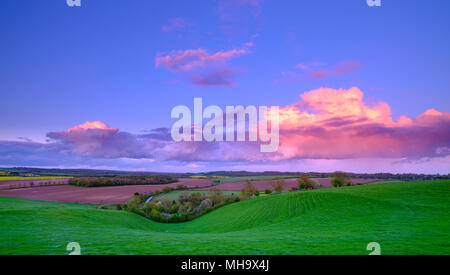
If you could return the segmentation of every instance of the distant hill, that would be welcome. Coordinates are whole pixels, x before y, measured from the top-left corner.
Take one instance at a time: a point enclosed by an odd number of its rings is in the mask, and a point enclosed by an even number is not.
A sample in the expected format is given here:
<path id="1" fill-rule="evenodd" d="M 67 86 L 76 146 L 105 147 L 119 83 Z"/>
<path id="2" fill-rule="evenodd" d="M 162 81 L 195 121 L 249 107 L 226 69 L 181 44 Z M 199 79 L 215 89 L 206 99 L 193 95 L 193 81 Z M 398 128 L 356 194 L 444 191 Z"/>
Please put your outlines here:
<path id="1" fill-rule="evenodd" d="M 310 172 L 306 173 L 298 172 L 289 172 L 271 171 L 259 172 L 237 171 L 219 171 L 199 173 L 176 173 L 154 172 L 122 171 L 106 170 L 84 169 L 68 169 L 46 168 L 13 167 L 15 168 L 0 168 L 0 172 L 0 176 L 8 174 L 9 175 L 27 175 L 31 174 L 41 176 L 97 176 L 120 175 L 160 175 L 172 177 L 189 177 L 196 176 L 215 177 L 219 176 L 228 177 L 244 177 L 267 176 L 299 176 L 303 174 L 307 174 L 314 178 L 321 178 L 332 177 L 334 173 Z M 348 173 L 351 178 L 371 179 L 394 180 L 410 181 L 413 180 L 435 180 L 450 179 L 450 174 L 446 175 L 406 174 L 376 173 L 372 174 L 366 173 Z M 6 174 L 2 173 L 1 172 L 6 172 Z"/>

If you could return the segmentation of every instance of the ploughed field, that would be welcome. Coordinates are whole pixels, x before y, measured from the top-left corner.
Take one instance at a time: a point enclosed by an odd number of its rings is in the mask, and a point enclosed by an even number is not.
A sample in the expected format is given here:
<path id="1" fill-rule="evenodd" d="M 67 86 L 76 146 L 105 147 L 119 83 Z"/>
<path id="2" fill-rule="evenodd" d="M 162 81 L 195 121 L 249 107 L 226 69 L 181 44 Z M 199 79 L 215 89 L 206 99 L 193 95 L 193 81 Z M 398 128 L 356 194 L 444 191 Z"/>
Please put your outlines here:
<path id="1" fill-rule="evenodd" d="M 39 186 L 40 181 L 33 181 L 35 187 L 10 189 L 6 183 L 3 187 L 0 182 L 0 196 L 22 198 L 27 199 L 48 201 L 63 202 L 101 204 L 109 204 L 124 203 L 130 199 L 136 192 L 141 193 L 150 193 L 158 190 L 162 191 L 166 187 L 170 187 L 176 189 L 178 185 L 183 185 L 194 191 L 207 191 L 214 185 L 225 191 L 235 191 L 236 195 L 246 184 L 246 182 L 224 182 L 216 185 L 214 181 L 206 179 L 186 179 L 184 178 L 175 183 L 156 185 L 137 185 L 117 186 L 95 187 L 82 187 L 67 185 L 69 179 L 45 180 L 41 183 L 51 183 L 51 186 Z M 261 181 L 251 181 L 260 192 L 266 189 L 274 189 L 272 185 L 277 180 L 265 180 Z M 282 179 L 285 183 L 285 190 L 289 190 L 293 187 L 298 187 L 297 179 L 293 178 L 289 179 Z M 331 178 L 316 178 L 312 179 L 324 187 L 331 187 Z M 370 183 L 375 180 L 357 179 L 352 179 L 353 184 Z M 63 186 L 58 184 L 62 182 Z"/>
<path id="2" fill-rule="evenodd" d="M 193 221 L 177 224 L 158 223 L 130 212 L 95 209 L 93 205 L 36 201 L 13 198 L 0 198 L 0 254 L 67 254 L 66 245 L 70 242 L 79 242 L 82 254 L 370 254 L 366 249 L 369 242 L 379 242 L 382 254 L 450 254 L 450 180 L 418 182 L 395 182 L 337 188 L 327 188 L 309 191 L 288 192 L 250 199 L 222 207 Z"/>
<path id="3" fill-rule="evenodd" d="M 12 197 L 37 200 L 60 202 L 84 203 L 99 204 L 109 204 L 124 203 L 130 199 L 136 192 L 143 193 L 148 193 L 168 187 L 175 188 L 179 185 L 183 185 L 192 188 L 211 186 L 214 182 L 209 180 L 201 179 L 180 179 L 179 181 L 174 183 L 161 185 L 133 185 L 123 186 L 101 187 L 81 187 L 69 185 L 39 187 L 5 190 L 0 190 L 0 197 Z"/>

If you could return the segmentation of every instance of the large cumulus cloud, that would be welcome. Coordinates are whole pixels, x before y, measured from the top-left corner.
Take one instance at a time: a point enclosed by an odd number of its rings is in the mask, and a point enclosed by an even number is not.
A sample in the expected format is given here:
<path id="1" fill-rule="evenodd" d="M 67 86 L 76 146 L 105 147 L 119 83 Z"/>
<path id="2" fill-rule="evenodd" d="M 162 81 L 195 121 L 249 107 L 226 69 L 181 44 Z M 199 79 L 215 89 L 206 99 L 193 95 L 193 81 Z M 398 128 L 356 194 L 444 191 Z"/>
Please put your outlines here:
<path id="1" fill-rule="evenodd" d="M 325 159 L 368 157 L 432 157 L 449 153 L 444 148 L 448 148 L 450 144 L 450 116 L 448 112 L 443 113 L 432 109 L 428 110 L 416 118 L 402 116 L 395 121 L 393 120 L 391 110 L 388 104 L 383 102 L 370 106 L 363 101 L 363 92 L 355 87 L 347 90 L 338 90 L 326 88 L 317 89 L 301 95 L 301 102 L 280 109 L 280 148 L 278 152 L 282 159 L 300 158 Z"/>

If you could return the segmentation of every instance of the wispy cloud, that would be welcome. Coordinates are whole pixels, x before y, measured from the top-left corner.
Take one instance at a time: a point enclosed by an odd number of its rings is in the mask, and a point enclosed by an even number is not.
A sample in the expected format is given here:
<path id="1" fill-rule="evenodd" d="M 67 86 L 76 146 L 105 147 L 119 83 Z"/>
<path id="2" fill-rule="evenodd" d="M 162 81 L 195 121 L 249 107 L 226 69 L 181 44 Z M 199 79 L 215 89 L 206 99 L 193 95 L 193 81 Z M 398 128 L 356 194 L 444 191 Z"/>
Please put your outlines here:
<path id="1" fill-rule="evenodd" d="M 194 85 L 207 86 L 227 86 L 235 83 L 231 80 L 238 74 L 239 70 L 231 68 L 228 63 L 232 59 L 250 53 L 250 49 L 254 43 L 248 42 L 243 47 L 224 51 L 211 52 L 205 49 L 191 49 L 179 51 L 172 51 L 171 53 L 167 54 L 158 53 L 155 59 L 155 67 L 164 67 L 188 80 Z"/>
<path id="2" fill-rule="evenodd" d="M 296 70 L 292 71 L 282 72 L 284 79 L 276 82 L 285 81 L 295 81 L 318 80 L 322 80 L 324 79 L 352 74 L 358 71 L 363 65 L 357 61 L 343 61 L 343 62 L 330 66 L 325 64 L 321 62 L 301 63 L 295 65 Z"/>
<path id="3" fill-rule="evenodd" d="M 231 86 L 235 84 L 233 80 L 235 77 L 240 71 L 235 69 L 228 68 L 228 69 L 221 70 L 199 75 L 195 75 L 191 77 L 190 76 L 190 81 L 194 84 L 200 86 Z"/>
<path id="4" fill-rule="evenodd" d="M 162 31 L 167 32 L 181 31 L 193 25 L 191 22 L 184 18 L 172 18 L 168 19 L 168 21 L 169 22 L 161 27 Z"/>

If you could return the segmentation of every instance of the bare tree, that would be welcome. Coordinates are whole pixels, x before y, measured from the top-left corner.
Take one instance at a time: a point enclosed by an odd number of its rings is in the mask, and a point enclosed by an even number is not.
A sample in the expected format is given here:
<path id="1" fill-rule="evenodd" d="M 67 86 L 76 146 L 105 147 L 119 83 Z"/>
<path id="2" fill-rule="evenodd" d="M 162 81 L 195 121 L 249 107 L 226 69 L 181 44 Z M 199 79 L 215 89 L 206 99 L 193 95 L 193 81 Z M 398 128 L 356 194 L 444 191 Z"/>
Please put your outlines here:
<path id="1" fill-rule="evenodd" d="M 284 181 L 285 180 L 279 179 L 281 180 L 277 180 L 274 184 L 273 182 L 272 187 L 274 188 L 275 192 L 280 193 L 284 190 L 286 185 Z"/>

